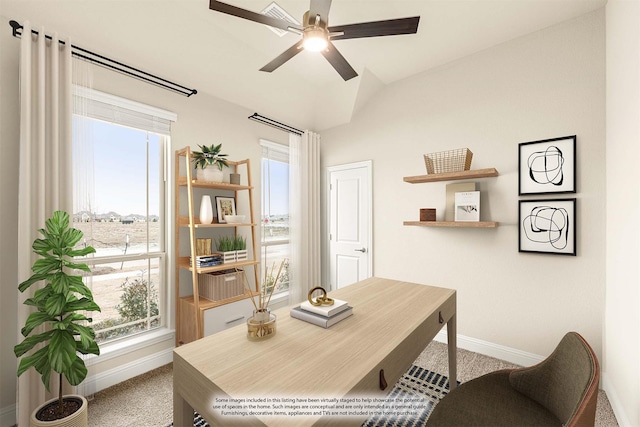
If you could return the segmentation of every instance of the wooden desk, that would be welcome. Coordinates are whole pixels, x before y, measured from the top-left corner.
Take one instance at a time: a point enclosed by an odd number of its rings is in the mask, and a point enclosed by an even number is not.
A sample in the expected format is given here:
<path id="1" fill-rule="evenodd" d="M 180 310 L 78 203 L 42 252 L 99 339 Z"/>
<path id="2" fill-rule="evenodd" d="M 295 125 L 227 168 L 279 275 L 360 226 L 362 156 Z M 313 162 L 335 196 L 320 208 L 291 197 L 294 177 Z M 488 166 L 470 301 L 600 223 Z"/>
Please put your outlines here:
<path id="1" fill-rule="evenodd" d="M 252 342 L 246 339 L 246 325 L 235 327 L 174 349 L 173 379 L 174 389 L 174 427 L 193 426 L 193 409 L 197 411 L 213 426 L 249 425 L 298 426 L 345 424 L 335 417 L 307 416 L 301 417 L 252 416 L 233 418 L 221 415 L 213 409 L 216 398 L 279 397 L 307 398 L 312 397 L 385 396 L 446 322 L 448 333 L 449 375 L 452 389 L 456 383 L 456 291 L 448 289 L 378 278 L 371 278 L 333 292 L 329 296 L 348 301 L 355 311 L 352 316 L 327 329 L 289 317 L 289 308 L 277 311 L 277 331 L 275 336 L 264 341 Z M 389 386 L 381 391 L 379 376 L 381 368 Z M 360 425 L 367 417 L 358 420 L 350 419 L 349 424 Z"/>

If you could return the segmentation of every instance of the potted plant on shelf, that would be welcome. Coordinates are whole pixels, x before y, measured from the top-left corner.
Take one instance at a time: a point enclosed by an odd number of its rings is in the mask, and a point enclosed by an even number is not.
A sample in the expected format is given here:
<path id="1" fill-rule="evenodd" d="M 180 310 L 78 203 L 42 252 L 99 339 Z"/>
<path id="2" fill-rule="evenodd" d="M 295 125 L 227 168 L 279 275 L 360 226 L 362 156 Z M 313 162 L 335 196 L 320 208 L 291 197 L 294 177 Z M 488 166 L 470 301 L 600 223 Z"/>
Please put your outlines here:
<path id="1" fill-rule="evenodd" d="M 227 159 L 224 158 L 229 155 L 220 153 L 223 144 L 213 145 L 208 146 L 204 145 L 197 145 L 202 151 L 192 151 L 192 161 L 195 167 L 197 180 L 213 182 L 223 182 L 223 168 L 229 166 Z"/>
<path id="2" fill-rule="evenodd" d="M 233 239 L 233 247 L 235 251 L 236 255 L 236 261 L 240 262 L 241 261 L 246 261 L 248 257 L 247 252 L 246 238 L 239 235 L 236 235 Z"/>
<path id="3" fill-rule="evenodd" d="M 17 373 L 18 377 L 32 367 L 40 374 L 44 386 L 49 390 L 51 373 L 55 371 L 59 376 L 58 396 L 35 409 L 31 416 L 31 426 L 87 426 L 87 401 L 82 395 L 62 395 L 63 374 L 70 385 L 78 385 L 86 378 L 87 369 L 83 360 L 77 353 L 99 355 L 100 351 L 95 338 L 95 331 L 85 323 L 93 321 L 84 315 L 84 311 L 100 311 L 99 306 L 94 302 L 91 290 L 83 283 L 81 275 L 72 274 L 74 270 L 91 271 L 85 263 L 76 263 L 73 258 L 96 252 L 90 245 L 80 249 L 73 249 L 83 236 L 82 231 L 69 227 L 69 214 L 62 211 L 56 211 L 51 218 L 46 220 L 45 229 L 38 230 L 44 237 L 33 242 L 33 252 L 41 257 L 32 266 L 33 275 L 17 287 L 21 293 L 37 282 L 44 281 L 45 285 L 23 303 L 37 309 L 29 315 L 21 332 L 25 339 L 13 348 L 16 357 L 21 358 Z M 38 344 L 45 344 L 32 354 L 24 356 Z M 39 326 L 46 326 L 42 332 L 34 332 Z"/>
<path id="4" fill-rule="evenodd" d="M 220 254 L 222 258 L 223 264 L 232 263 L 236 261 L 236 252 L 234 248 L 234 238 L 229 237 L 225 236 L 221 236 L 217 241 L 217 249 Z"/>

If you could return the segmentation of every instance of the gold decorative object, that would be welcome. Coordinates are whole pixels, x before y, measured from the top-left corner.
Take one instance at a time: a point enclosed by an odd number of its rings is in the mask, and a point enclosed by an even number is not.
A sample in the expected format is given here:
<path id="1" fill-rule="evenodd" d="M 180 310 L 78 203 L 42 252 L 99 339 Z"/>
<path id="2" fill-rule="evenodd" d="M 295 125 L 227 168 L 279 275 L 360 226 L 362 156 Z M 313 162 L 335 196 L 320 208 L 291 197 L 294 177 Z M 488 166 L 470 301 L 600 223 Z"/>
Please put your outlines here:
<path id="1" fill-rule="evenodd" d="M 276 332 L 276 315 L 270 312 L 269 308 L 263 309 L 255 310 L 252 317 L 247 320 L 247 328 L 248 326 L 247 338 L 251 341 L 266 339 L 272 337 Z"/>
<path id="2" fill-rule="evenodd" d="M 283 258 L 270 290 L 265 286 L 261 286 L 260 292 L 258 296 L 257 301 L 245 275 L 245 285 L 251 296 L 251 300 L 255 309 L 252 316 L 247 321 L 247 338 L 251 341 L 257 341 L 272 337 L 276 332 L 276 315 L 270 312 L 268 306 L 283 268 L 287 260 Z M 265 276 L 264 283 L 267 284 L 267 270 L 265 267 Z M 270 277 L 272 277 L 275 266 L 275 262 L 272 268 Z"/>
<path id="3" fill-rule="evenodd" d="M 308 294 L 308 301 L 314 306 L 318 306 L 325 305 L 329 306 L 334 304 L 334 299 L 328 297 L 326 290 L 322 287 L 317 286 L 310 290 Z M 318 291 L 322 291 L 322 296 L 316 297 L 315 300 L 312 296 L 314 292 L 320 290 Z"/>

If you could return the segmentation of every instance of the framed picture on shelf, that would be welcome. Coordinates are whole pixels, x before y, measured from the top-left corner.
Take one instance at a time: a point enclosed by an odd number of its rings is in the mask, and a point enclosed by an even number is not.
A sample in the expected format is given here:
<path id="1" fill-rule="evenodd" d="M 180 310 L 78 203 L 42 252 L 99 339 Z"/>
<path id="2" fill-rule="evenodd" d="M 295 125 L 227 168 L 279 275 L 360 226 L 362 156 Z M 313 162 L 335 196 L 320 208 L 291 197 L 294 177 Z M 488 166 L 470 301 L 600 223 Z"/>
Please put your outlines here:
<path id="1" fill-rule="evenodd" d="M 559 193 L 576 193 L 576 135 L 569 136 L 551 139 L 521 143 L 519 145 L 519 195 Z"/>
<path id="2" fill-rule="evenodd" d="M 216 204 L 216 208 L 218 220 L 218 223 L 227 223 L 225 216 L 228 215 L 236 215 L 236 209 L 235 200 L 233 197 L 229 197 L 215 196 Z"/>
<path id="3" fill-rule="evenodd" d="M 529 252 L 576 256 L 576 198 L 569 199 L 535 200 L 520 200 L 519 205 L 519 252 Z"/>

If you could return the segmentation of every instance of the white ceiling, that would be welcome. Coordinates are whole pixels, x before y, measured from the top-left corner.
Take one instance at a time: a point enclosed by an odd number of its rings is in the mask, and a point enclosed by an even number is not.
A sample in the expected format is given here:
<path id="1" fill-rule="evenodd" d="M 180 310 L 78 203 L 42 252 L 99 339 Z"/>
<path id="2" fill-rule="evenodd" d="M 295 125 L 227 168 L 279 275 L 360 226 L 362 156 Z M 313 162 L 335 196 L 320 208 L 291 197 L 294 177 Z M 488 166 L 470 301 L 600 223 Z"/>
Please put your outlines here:
<path id="1" fill-rule="evenodd" d="M 523 35 L 587 13 L 603 6 L 607 0 L 334 0 L 329 15 L 329 26 L 414 16 L 421 16 L 418 34 L 336 41 L 335 45 L 360 75 L 345 83 L 321 55 L 304 51 L 272 73 L 259 72 L 260 68 L 300 39 L 294 33 L 279 37 L 263 25 L 208 10 L 208 0 L 0 0 L 0 15 L 22 22 L 28 20 L 35 26 L 44 25 L 48 32 L 55 31 L 72 39 L 72 43 L 184 85 L 240 105 L 296 127 L 320 130 L 347 122 L 368 91 L 444 64 Z M 308 8 L 309 0 L 276 0 L 279 5 L 299 20 Z M 257 12 L 266 7 L 272 0 L 225 0 L 230 4 Z"/>

